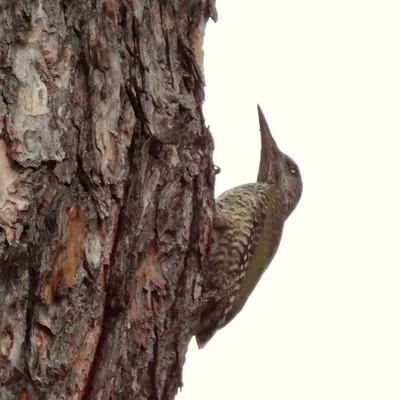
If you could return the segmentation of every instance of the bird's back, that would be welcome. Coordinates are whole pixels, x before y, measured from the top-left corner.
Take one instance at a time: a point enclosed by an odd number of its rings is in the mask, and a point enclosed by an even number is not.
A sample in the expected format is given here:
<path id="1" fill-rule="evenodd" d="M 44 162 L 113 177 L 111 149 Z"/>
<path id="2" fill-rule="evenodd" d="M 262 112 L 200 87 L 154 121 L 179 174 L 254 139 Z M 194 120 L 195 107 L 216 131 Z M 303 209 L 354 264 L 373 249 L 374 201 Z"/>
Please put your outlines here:
<path id="1" fill-rule="evenodd" d="M 277 251 L 280 241 L 284 223 L 296 207 L 300 199 L 302 191 L 302 178 L 298 167 L 294 160 L 281 151 L 272 135 L 262 110 L 258 105 L 261 140 L 261 148 L 259 168 L 256 183 L 250 183 L 228 190 L 217 199 L 212 230 L 212 242 L 208 257 L 208 266 L 204 280 L 204 308 L 201 313 L 199 325 L 196 330 L 196 339 L 200 348 L 204 347 L 214 334 L 232 320 L 241 310 Z"/>
<path id="2" fill-rule="evenodd" d="M 202 326 L 196 336 L 199 344 L 206 343 L 213 336 L 216 331 L 224 326 L 235 317 L 242 308 L 277 250 L 279 244 L 285 217 L 279 212 L 282 205 L 279 193 L 275 187 L 266 183 L 251 183 L 231 189 L 223 193 L 216 201 L 216 208 L 213 226 L 212 242 L 208 262 L 210 268 L 206 280 L 206 291 L 213 294 L 212 299 L 202 315 Z"/>

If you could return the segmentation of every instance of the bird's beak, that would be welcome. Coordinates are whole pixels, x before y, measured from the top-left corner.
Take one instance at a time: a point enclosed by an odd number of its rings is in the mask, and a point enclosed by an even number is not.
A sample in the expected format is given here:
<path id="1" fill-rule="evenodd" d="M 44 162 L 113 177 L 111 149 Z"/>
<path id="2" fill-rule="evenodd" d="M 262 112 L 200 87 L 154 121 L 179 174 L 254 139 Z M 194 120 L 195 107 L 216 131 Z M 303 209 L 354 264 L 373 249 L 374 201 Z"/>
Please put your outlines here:
<path id="1" fill-rule="evenodd" d="M 259 170 L 257 180 L 259 182 L 266 182 L 272 184 L 277 184 L 277 176 L 278 160 L 280 152 L 276 143 L 270 131 L 268 124 L 261 108 L 258 104 L 257 106 L 258 110 L 259 120 L 261 139 L 261 150 Z"/>

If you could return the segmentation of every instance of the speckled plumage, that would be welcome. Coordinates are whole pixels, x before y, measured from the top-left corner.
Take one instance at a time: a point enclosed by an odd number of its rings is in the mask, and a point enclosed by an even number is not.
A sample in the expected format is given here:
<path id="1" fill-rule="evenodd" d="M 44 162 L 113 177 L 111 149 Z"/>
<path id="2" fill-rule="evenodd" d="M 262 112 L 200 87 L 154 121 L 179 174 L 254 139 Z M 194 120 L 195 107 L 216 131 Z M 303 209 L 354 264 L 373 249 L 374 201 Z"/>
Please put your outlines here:
<path id="1" fill-rule="evenodd" d="M 300 198 L 302 189 L 301 178 L 295 163 L 277 148 L 261 110 L 259 107 L 260 124 L 262 139 L 262 148 L 258 178 L 258 182 L 246 184 L 230 189 L 217 198 L 214 217 L 211 248 L 208 257 L 209 268 L 204 285 L 206 304 L 201 316 L 200 326 L 195 334 L 200 349 L 206 344 L 216 332 L 230 322 L 241 310 L 264 272 L 272 260 L 279 246 L 284 224 L 287 218 L 296 206 Z"/>

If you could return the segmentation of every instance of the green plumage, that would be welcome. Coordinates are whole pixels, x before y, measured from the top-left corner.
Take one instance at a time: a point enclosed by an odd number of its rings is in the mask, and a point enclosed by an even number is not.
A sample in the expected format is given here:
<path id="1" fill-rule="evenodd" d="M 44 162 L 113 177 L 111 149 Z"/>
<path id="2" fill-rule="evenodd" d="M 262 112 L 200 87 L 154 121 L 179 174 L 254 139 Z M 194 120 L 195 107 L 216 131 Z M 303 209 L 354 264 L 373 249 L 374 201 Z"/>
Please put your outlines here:
<path id="1" fill-rule="evenodd" d="M 196 338 L 200 349 L 206 344 L 216 332 L 227 324 L 240 312 L 276 253 L 281 239 L 284 223 L 299 201 L 302 189 L 301 178 L 295 163 L 278 149 L 264 120 L 260 118 L 262 140 L 262 151 L 258 182 L 242 185 L 229 190 L 216 199 L 211 248 L 208 257 L 208 269 L 204 281 L 205 305 L 202 311 L 200 324 L 196 333 Z"/>
<path id="2" fill-rule="evenodd" d="M 243 185 L 227 191 L 216 200 L 216 207 L 212 238 L 212 244 L 209 255 L 208 264 L 210 268 L 205 287 L 206 293 L 214 293 L 211 309 L 206 310 L 207 317 L 201 330 L 197 334 L 198 343 L 206 343 L 213 335 L 216 328 L 220 329 L 232 320 L 242 308 L 275 254 L 279 244 L 285 219 L 284 215 L 278 213 L 283 204 L 275 187 L 267 184 L 256 183 Z"/>

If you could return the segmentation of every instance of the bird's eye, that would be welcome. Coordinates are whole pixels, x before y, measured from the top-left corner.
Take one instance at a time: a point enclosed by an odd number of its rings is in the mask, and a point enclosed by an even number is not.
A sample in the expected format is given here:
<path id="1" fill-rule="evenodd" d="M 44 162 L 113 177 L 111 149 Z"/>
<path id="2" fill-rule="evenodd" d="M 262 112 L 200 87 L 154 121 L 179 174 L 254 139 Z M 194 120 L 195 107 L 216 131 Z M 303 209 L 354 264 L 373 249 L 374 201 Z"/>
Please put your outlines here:
<path id="1" fill-rule="evenodd" d="M 289 167 L 289 171 L 294 175 L 298 175 L 298 171 L 299 173 L 297 166 L 296 166 L 292 164 L 290 164 Z"/>

